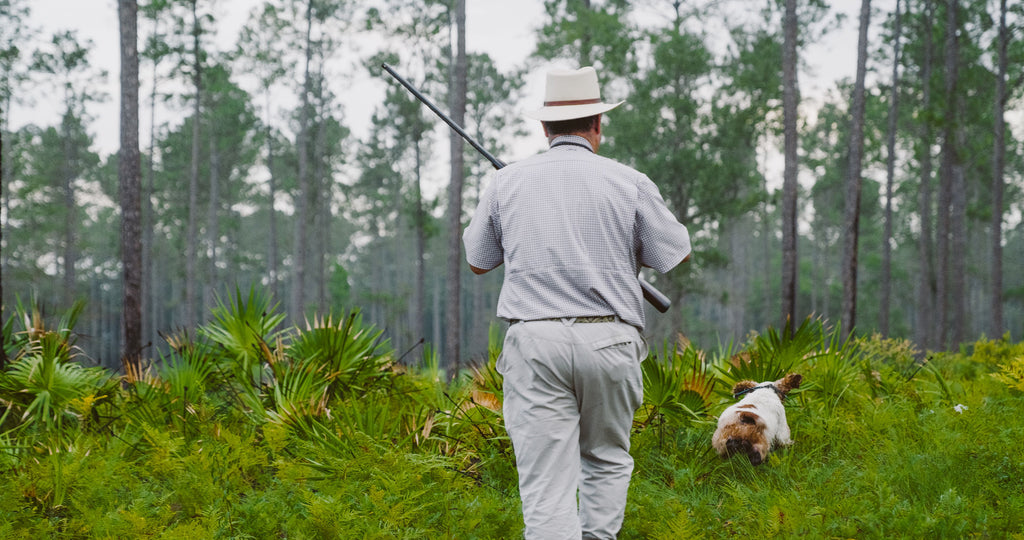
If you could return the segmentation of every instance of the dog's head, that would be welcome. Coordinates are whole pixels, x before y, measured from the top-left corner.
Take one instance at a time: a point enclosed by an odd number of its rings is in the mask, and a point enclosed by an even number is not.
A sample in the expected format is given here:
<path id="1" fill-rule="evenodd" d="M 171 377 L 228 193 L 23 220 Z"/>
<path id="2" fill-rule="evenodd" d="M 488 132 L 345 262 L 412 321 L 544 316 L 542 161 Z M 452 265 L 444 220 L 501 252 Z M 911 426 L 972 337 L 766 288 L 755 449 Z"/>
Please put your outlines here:
<path id="1" fill-rule="evenodd" d="M 725 442 L 724 446 L 725 452 L 724 457 L 740 454 L 746 455 L 752 465 L 759 465 L 765 460 L 770 449 L 771 442 L 765 434 L 766 425 L 763 419 L 752 410 L 740 410 L 739 415 L 739 421 L 722 427 L 720 435 Z"/>

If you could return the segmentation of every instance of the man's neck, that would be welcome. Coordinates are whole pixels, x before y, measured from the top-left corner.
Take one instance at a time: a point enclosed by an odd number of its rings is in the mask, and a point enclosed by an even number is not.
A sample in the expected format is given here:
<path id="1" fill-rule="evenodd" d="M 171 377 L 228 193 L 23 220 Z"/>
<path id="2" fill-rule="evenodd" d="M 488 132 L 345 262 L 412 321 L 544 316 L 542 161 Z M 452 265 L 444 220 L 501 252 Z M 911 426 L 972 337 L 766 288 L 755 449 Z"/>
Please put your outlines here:
<path id="1" fill-rule="evenodd" d="M 590 133 L 573 133 L 569 134 L 561 134 L 548 137 L 549 146 L 565 144 L 577 145 L 587 148 L 596 154 L 600 139 L 599 135 L 595 137 Z"/>

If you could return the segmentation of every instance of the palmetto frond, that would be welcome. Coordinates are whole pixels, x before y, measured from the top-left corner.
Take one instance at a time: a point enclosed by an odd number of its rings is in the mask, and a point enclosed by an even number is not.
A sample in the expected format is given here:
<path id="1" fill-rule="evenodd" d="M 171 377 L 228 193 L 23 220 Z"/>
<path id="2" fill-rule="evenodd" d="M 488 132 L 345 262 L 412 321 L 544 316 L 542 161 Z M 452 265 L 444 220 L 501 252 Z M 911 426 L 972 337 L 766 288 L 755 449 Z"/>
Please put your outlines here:
<path id="1" fill-rule="evenodd" d="M 102 368 L 88 368 L 74 362 L 78 349 L 73 345 L 76 338 L 73 327 L 85 303 L 78 302 L 61 316 L 54 330 L 48 327 L 39 309 L 34 307 L 30 313 L 19 304 L 19 316 L 26 328 L 21 334 L 21 349 L 17 357 L 0 375 L 0 396 L 7 405 L 6 420 L 11 412 L 19 415 L 17 429 L 31 428 L 60 437 L 64 420 L 78 421 L 82 411 L 90 412 L 93 404 L 105 398 L 110 390 L 103 384 L 111 378 Z"/>
<path id="2" fill-rule="evenodd" d="M 716 384 L 716 378 L 708 369 L 701 352 L 685 341 L 681 341 L 679 346 L 664 346 L 661 355 L 653 355 L 643 362 L 642 366 L 644 389 L 644 405 L 647 415 L 641 426 L 648 425 L 661 415 L 680 421 L 702 420 L 707 417 L 711 402 L 711 395 Z"/>
<path id="3" fill-rule="evenodd" d="M 281 313 L 275 313 L 278 304 L 273 304 L 270 296 L 253 287 L 246 298 L 242 296 L 240 290 L 236 289 L 234 303 L 228 306 L 218 295 L 217 306 L 212 310 L 213 322 L 199 328 L 199 334 L 224 348 L 226 359 L 234 372 L 257 384 L 261 379 L 264 347 L 267 342 L 273 342 L 278 335 L 277 328 L 284 319 L 285 315 Z"/>
<path id="4" fill-rule="evenodd" d="M 787 321 L 786 327 L 782 332 L 770 327 L 763 334 L 757 335 L 747 350 L 733 356 L 725 365 L 716 367 L 727 387 L 731 388 L 734 383 L 743 380 L 750 380 L 759 382 L 776 380 L 786 375 L 795 366 L 816 354 L 823 341 L 822 324 L 820 320 L 813 320 L 809 317 L 797 328 L 792 330 L 791 321 Z"/>
<path id="5" fill-rule="evenodd" d="M 292 365 L 273 384 L 273 396 L 275 408 L 266 412 L 270 420 L 294 427 L 301 424 L 300 419 L 320 416 L 325 412 L 328 396 L 328 380 L 324 375 L 322 368 L 316 369 L 309 365 L 302 366 Z"/>
<path id="6" fill-rule="evenodd" d="M 370 325 L 364 325 L 359 311 L 354 310 L 335 323 L 332 316 L 317 317 L 311 322 L 307 321 L 306 329 L 296 333 L 287 351 L 293 362 L 322 369 L 323 375 L 330 383 L 328 391 L 331 395 L 358 394 L 371 388 L 375 382 L 390 375 L 385 369 L 391 358 L 387 352 L 386 341 L 379 340 L 384 330 L 379 330 Z"/>

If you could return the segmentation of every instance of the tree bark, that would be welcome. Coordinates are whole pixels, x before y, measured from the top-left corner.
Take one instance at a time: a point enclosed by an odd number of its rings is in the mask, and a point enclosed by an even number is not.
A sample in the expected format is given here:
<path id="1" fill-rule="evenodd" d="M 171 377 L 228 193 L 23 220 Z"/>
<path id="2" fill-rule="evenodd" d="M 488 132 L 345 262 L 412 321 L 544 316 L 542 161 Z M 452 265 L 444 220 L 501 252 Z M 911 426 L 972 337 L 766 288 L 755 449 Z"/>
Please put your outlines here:
<path id="1" fill-rule="evenodd" d="M 967 324 L 967 288 L 966 284 L 968 251 L 967 232 L 967 190 L 965 165 L 962 161 L 960 149 L 966 147 L 966 129 L 962 122 L 958 121 L 954 134 L 957 149 L 953 157 L 951 211 L 951 231 L 949 257 L 950 279 L 950 296 L 952 320 L 950 337 L 952 346 L 957 347 L 966 340 Z M 965 106 L 961 97 L 956 96 L 956 118 L 963 118 Z"/>
<path id="2" fill-rule="evenodd" d="M 281 299 L 279 288 L 278 243 L 276 201 L 277 194 L 276 189 L 276 175 L 274 166 L 273 135 L 270 123 L 271 116 L 270 109 L 270 88 L 267 84 L 264 88 L 266 99 L 266 124 L 265 128 L 267 161 L 267 166 L 269 174 L 268 185 L 268 200 L 269 242 L 268 262 L 270 287 L 273 298 Z"/>
<path id="3" fill-rule="evenodd" d="M 142 197 L 142 218 L 143 222 L 142 235 L 142 300 L 140 310 L 145 314 L 142 319 L 142 332 L 143 340 L 152 343 L 157 327 L 157 307 L 160 298 L 155 294 L 156 267 L 153 263 L 153 253 L 155 218 L 152 202 L 155 183 L 156 112 L 157 88 L 159 57 L 153 59 L 152 66 L 149 111 L 149 142 L 146 177 L 147 176 L 145 192 Z M 153 36 L 159 36 L 159 15 L 153 15 Z"/>
<path id="4" fill-rule="evenodd" d="M 422 168 L 421 133 L 417 133 L 414 138 L 413 146 L 414 154 L 414 186 L 415 214 L 415 281 L 413 298 L 411 329 L 414 335 L 410 336 L 413 341 L 426 336 L 425 297 L 425 261 L 426 239 L 426 218 L 423 203 L 421 172 Z"/>
<path id="5" fill-rule="evenodd" d="M 461 246 L 463 184 L 464 180 L 464 140 L 452 130 L 450 137 L 451 174 L 448 196 L 448 260 L 446 276 L 447 302 L 446 319 L 445 361 L 453 367 L 451 375 L 456 377 L 461 366 L 460 351 L 461 332 L 460 297 L 461 288 L 460 281 L 462 263 Z M 465 0 L 456 0 L 454 13 L 457 38 L 455 53 L 453 75 L 450 82 L 451 92 L 451 119 L 460 126 L 465 124 L 467 82 L 466 35 L 466 9 Z"/>
<path id="6" fill-rule="evenodd" d="M 77 126 L 72 104 L 69 99 L 67 106 L 68 107 L 62 122 L 62 142 L 63 162 L 61 169 L 62 192 L 64 197 L 63 257 L 63 289 L 62 300 L 65 306 L 69 306 L 74 302 L 76 279 L 75 269 L 77 256 L 76 231 L 78 227 L 74 187 L 75 168 L 78 161 L 78 152 L 77 143 L 74 139 L 81 128 Z"/>
<path id="7" fill-rule="evenodd" d="M 844 212 L 844 242 L 842 275 L 843 287 L 843 295 L 841 319 L 841 333 L 844 338 L 853 332 L 856 322 L 857 271 L 860 205 L 862 186 L 862 167 L 864 144 L 865 84 L 867 53 L 867 36 L 870 23 L 870 0 L 862 0 L 861 6 L 856 77 L 851 114 L 851 127 L 849 153 L 849 167 Z"/>
<path id="8" fill-rule="evenodd" d="M 330 204 L 332 188 L 327 168 L 327 125 L 328 117 L 326 100 L 328 95 L 323 91 L 321 84 L 317 93 L 318 119 L 312 157 L 314 162 L 313 184 L 318 187 L 313 191 L 316 195 L 314 215 L 314 222 L 316 246 L 315 255 L 316 303 L 319 313 L 327 312 L 327 282 L 326 263 L 329 251 Z M 323 63 L 322 58 L 319 64 L 318 80 L 323 81 Z"/>
<path id="9" fill-rule="evenodd" d="M 122 365 L 126 370 L 130 367 L 137 373 L 140 366 L 142 315 L 141 305 L 142 293 L 141 200 L 141 169 L 139 143 L 139 64 L 137 46 L 137 14 L 138 6 L 136 0 L 119 0 L 118 6 L 120 35 L 121 67 L 120 144 L 118 174 L 119 180 L 119 194 L 122 218 L 121 229 L 121 253 L 124 278 L 123 315 L 124 345 L 121 353 Z"/>
<path id="10" fill-rule="evenodd" d="M 796 0 L 785 0 L 783 61 L 783 110 L 785 159 L 784 172 L 782 214 L 783 239 L 782 268 L 782 301 L 783 329 L 788 321 L 795 321 L 797 293 L 797 207 L 798 175 L 798 139 L 797 126 L 799 94 L 797 75 L 797 38 L 798 26 Z"/>
<path id="11" fill-rule="evenodd" d="M 298 184 L 294 214 L 294 245 L 292 305 L 291 312 L 292 321 L 296 323 L 302 320 L 305 302 L 306 261 L 308 254 L 309 180 L 308 151 L 309 121 L 308 117 L 310 86 L 310 66 L 312 54 L 312 42 L 311 37 L 313 0 L 308 0 L 306 14 L 305 45 L 305 64 L 299 115 L 299 132 L 297 138 L 298 166 Z"/>
<path id="12" fill-rule="evenodd" d="M 186 243 L 186 279 L 185 324 L 188 331 L 194 329 L 197 323 L 196 302 L 196 284 L 198 209 L 198 196 L 200 141 L 201 59 L 199 47 L 200 26 L 197 11 L 197 0 L 192 0 L 193 30 L 193 71 L 192 78 L 194 95 L 192 126 L 191 159 L 188 201 L 188 218 Z"/>
<path id="13" fill-rule="evenodd" d="M 1002 336 L 1004 331 L 1002 290 L 1003 282 L 1002 259 L 1002 238 L 1005 153 L 1005 112 L 1008 35 L 1006 19 L 1007 7 L 1007 0 L 1000 0 L 1000 7 L 997 79 L 994 112 L 994 131 L 991 232 L 992 239 L 990 268 L 991 276 L 991 307 L 990 338 L 997 339 Z"/>
<path id="14" fill-rule="evenodd" d="M 883 337 L 888 337 L 890 332 L 891 288 L 891 271 L 893 224 L 893 204 L 895 161 L 895 150 L 897 123 L 899 107 L 899 74 L 902 19 L 900 0 L 896 0 L 895 10 L 892 83 L 888 116 L 887 163 L 885 211 L 882 251 L 881 301 L 879 325 L 879 331 Z"/>
<path id="15" fill-rule="evenodd" d="M 923 29 L 921 30 L 924 40 L 924 55 L 921 73 L 922 95 L 921 110 L 925 112 L 920 142 L 921 149 L 920 164 L 921 177 L 919 190 L 918 209 L 921 226 L 920 236 L 918 240 L 919 279 L 916 286 L 916 317 L 915 334 L 917 343 L 924 349 L 934 348 L 937 339 L 935 311 L 937 288 L 937 281 L 934 250 L 932 207 L 932 126 L 927 114 L 931 107 L 930 81 L 932 76 L 933 44 L 931 39 L 934 14 L 934 1 L 926 0 Z"/>
<path id="16" fill-rule="evenodd" d="M 207 272 L 203 294 L 203 300 L 200 312 L 205 313 L 207 307 L 213 305 L 215 292 L 215 288 L 220 281 L 218 270 L 219 220 L 221 203 L 220 194 L 219 155 L 216 138 L 217 133 L 215 128 L 212 124 L 209 128 L 209 190 L 207 212 L 207 247 L 205 251 L 208 253 Z"/>
<path id="17" fill-rule="evenodd" d="M 11 100 L 10 91 L 4 98 L 4 104 L 3 111 L 0 111 L 0 198 L 6 210 L 7 197 L 4 197 L 3 190 L 5 179 L 10 178 L 12 168 L 10 162 L 10 158 L 6 155 L 5 142 L 8 140 L 7 135 L 8 118 Z M 4 227 L 0 225 L 0 315 L 4 315 L 3 310 L 4 301 L 3 298 L 3 275 L 6 268 L 6 254 L 2 249 L 3 231 Z M 5 348 L 0 344 L 0 370 L 5 370 L 7 363 L 7 357 Z M 6 212 L 8 216 L 10 212 Z"/>
<path id="18" fill-rule="evenodd" d="M 940 185 L 937 214 L 937 254 L 936 311 L 938 315 L 938 338 L 940 346 L 948 346 L 952 304 L 950 280 L 950 249 L 952 220 L 954 216 L 952 209 L 957 146 L 956 137 L 957 113 L 956 94 L 958 72 L 956 25 L 957 0 L 947 0 L 944 54 L 944 83 L 945 115 L 943 127 L 942 153 L 940 167 Z"/>

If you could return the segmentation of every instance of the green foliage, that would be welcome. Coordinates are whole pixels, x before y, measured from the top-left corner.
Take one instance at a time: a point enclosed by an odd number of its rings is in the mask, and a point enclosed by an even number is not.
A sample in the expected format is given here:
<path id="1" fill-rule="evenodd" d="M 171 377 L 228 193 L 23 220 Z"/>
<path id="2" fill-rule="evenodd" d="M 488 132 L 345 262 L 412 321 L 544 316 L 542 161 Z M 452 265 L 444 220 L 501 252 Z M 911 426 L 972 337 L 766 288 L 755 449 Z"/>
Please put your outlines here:
<path id="1" fill-rule="evenodd" d="M 0 537 L 9 538 L 236 538 L 507 538 L 522 534 L 514 458 L 501 420 L 500 332 L 492 328 L 489 359 L 453 381 L 441 375 L 437 353 L 425 346 L 422 367 L 404 369 L 391 365 L 392 352 L 376 330 L 353 313 L 337 321 L 316 316 L 305 330 L 272 331 L 248 342 L 260 374 L 228 368 L 239 356 L 225 333 L 207 332 L 210 343 L 173 339 L 172 351 L 146 370 L 119 378 L 75 363 L 73 311 L 49 327 L 38 314 L 21 313 L 26 331 L 12 332 L 15 354 L 0 379 L 3 430 L 0 434 Z M 645 403 L 637 415 L 632 447 L 635 465 L 621 538 L 735 537 L 1013 537 L 1024 525 L 1024 461 L 1015 450 L 1024 427 L 1019 417 L 1021 347 L 1006 337 L 923 359 L 911 343 L 873 336 L 844 341 L 821 323 L 805 323 L 791 333 L 768 330 L 735 353 L 731 347 L 709 356 L 684 339 L 644 361 Z M 715 391 L 737 376 L 772 381 L 786 371 L 802 372 L 806 384 L 785 402 L 795 445 L 775 450 L 760 468 L 742 459 L 720 459 L 711 448 L 711 413 L 733 397 Z M 262 320 L 243 302 L 220 314 L 222 321 Z"/>
<path id="2" fill-rule="evenodd" d="M 676 346 L 663 345 L 661 354 L 653 354 L 641 364 L 644 388 L 644 401 L 641 411 L 641 429 L 666 418 L 676 422 L 700 422 L 706 420 L 711 404 L 710 398 L 716 382 L 702 358 L 702 353 L 689 343 Z"/>
<path id="3" fill-rule="evenodd" d="M 814 399 L 827 407 L 833 407 L 847 395 L 863 395 L 863 392 L 851 391 L 854 386 L 862 383 L 862 369 L 860 365 L 861 353 L 859 349 L 859 343 L 852 340 L 842 341 L 839 329 L 835 328 L 828 337 L 823 335 L 821 341 L 824 345 L 821 351 L 809 356 L 807 364 L 809 368 L 803 375 L 810 382 L 807 386 L 817 394 Z"/>
<path id="4" fill-rule="evenodd" d="M 346 396 L 359 396 L 390 376 L 384 369 L 391 361 L 386 342 L 380 341 L 383 331 L 363 323 L 361 314 L 356 309 L 335 323 L 331 316 L 315 318 L 304 330 L 296 333 L 288 350 L 288 355 L 295 363 L 308 369 L 314 366 L 324 370 L 324 377 L 329 381 L 327 390 L 331 395 Z"/>
<path id="5" fill-rule="evenodd" d="M 0 391 L 5 407 L 0 419 L 0 429 L 21 435 L 25 441 L 40 441 L 51 452 L 67 445 L 73 437 L 74 430 L 81 427 L 92 418 L 96 405 L 106 401 L 114 391 L 110 374 L 103 369 L 84 367 L 75 361 L 76 354 L 74 325 L 84 306 L 84 302 L 78 302 L 60 316 L 55 325 L 49 326 L 36 305 L 29 311 L 19 304 L 17 317 L 24 325 L 24 329 L 11 342 L 17 350 L 6 369 L 0 373 Z"/>
<path id="6" fill-rule="evenodd" d="M 240 290 L 236 288 L 233 304 L 227 304 L 218 294 L 216 307 L 212 310 L 213 322 L 199 328 L 199 335 L 208 338 L 223 349 L 227 368 L 235 374 L 241 381 L 259 384 L 262 380 L 262 362 L 267 343 L 272 343 L 278 335 L 276 329 L 286 316 L 282 313 L 276 313 L 277 304 L 273 304 L 269 295 L 253 286 L 250 290 L 247 298 L 243 298 Z"/>
<path id="7" fill-rule="evenodd" d="M 716 366 L 721 375 L 729 388 L 738 381 L 751 380 L 756 382 L 773 381 L 781 378 L 814 354 L 823 341 L 824 326 L 820 320 L 813 320 L 809 317 L 796 329 L 792 329 L 792 321 L 788 321 L 782 332 L 770 327 L 763 333 L 755 336 L 751 345 L 747 350 L 731 358 L 729 362 L 723 366 Z"/>

